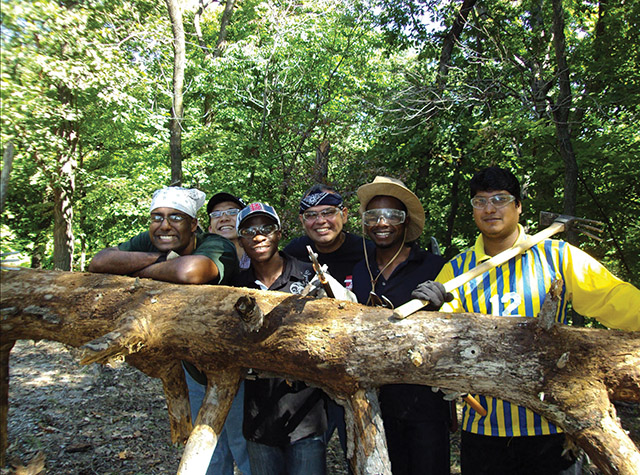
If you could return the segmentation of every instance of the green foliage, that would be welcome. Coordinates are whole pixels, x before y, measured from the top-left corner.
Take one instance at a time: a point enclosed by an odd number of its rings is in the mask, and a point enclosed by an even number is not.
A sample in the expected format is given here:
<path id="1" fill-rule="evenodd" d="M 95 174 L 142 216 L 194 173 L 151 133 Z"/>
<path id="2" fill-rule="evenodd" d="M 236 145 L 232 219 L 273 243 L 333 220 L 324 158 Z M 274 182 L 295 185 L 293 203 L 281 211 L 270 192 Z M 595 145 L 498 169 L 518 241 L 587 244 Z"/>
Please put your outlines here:
<path id="1" fill-rule="evenodd" d="M 474 241 L 475 232 L 466 184 L 475 171 L 492 163 L 512 168 L 526 186 L 523 223 L 537 231 L 539 211 L 563 209 L 565 167 L 558 149 L 553 111 L 558 97 L 558 75 L 551 31 L 553 13 L 548 2 L 477 2 L 451 52 L 445 78 L 438 76 L 443 44 L 462 3 L 458 1 L 360 0 L 355 2 L 247 0 L 236 4 L 220 56 L 212 56 L 219 34 L 222 5 L 211 4 L 200 18 L 204 51 L 194 33 L 195 11 L 186 10 L 187 58 L 182 148 L 184 185 L 198 187 L 209 195 L 222 190 L 275 205 L 284 218 L 286 239 L 301 233 L 296 214 L 301 193 L 317 179 L 334 184 L 344 195 L 351 208 L 350 229 L 358 231 L 356 188 L 380 174 L 402 178 L 421 197 L 428 218 L 423 243 L 434 235 L 450 257 Z M 73 228 L 77 246 L 90 258 L 97 250 L 120 242 L 146 226 L 147 208 L 152 191 L 170 181 L 167 125 L 171 100 L 172 53 L 170 24 L 163 2 L 102 0 L 71 5 L 48 0 L 29 2 L 2 0 L 2 142 L 12 138 L 18 147 L 3 224 L 2 249 L 51 252 L 53 192 L 61 184 L 60 157 L 72 155 L 76 163 Z M 637 33 L 640 22 L 639 2 L 597 3 L 565 0 L 566 39 L 572 91 L 571 134 L 580 174 L 576 214 L 606 221 L 608 232 L 604 243 L 579 242 L 620 276 L 640 283 L 640 185 L 637 170 L 639 161 L 640 47 Z M 329 144 L 324 160 L 318 160 L 318 147 Z"/>

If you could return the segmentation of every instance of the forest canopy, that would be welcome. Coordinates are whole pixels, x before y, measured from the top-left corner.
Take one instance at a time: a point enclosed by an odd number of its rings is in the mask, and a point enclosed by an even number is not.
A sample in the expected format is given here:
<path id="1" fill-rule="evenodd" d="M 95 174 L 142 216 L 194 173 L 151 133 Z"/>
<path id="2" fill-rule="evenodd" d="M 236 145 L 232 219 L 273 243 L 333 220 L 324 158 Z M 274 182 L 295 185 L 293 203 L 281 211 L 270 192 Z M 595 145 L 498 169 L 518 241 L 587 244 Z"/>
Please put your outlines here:
<path id="1" fill-rule="evenodd" d="M 537 231 L 539 211 L 552 211 L 603 221 L 607 230 L 602 244 L 579 237 L 578 245 L 605 263 L 619 277 L 640 285 L 640 59 L 640 3 L 627 1 L 585 1 L 287 0 L 165 0 L 20 1 L 2 0 L 2 259 L 36 267 L 82 270 L 97 250 L 120 243 L 146 227 L 151 192 L 177 180 L 211 195 L 222 190 L 275 205 L 283 218 L 285 240 L 301 234 L 296 214 L 301 193 L 314 182 L 328 182 L 342 192 L 351 207 L 350 227 L 358 232 L 356 188 L 380 174 L 401 178 L 421 199 L 427 215 L 423 244 L 434 235 L 448 258 L 472 243 L 476 233 L 466 184 L 474 171 L 494 163 L 512 169 L 525 187 L 522 223 Z"/>

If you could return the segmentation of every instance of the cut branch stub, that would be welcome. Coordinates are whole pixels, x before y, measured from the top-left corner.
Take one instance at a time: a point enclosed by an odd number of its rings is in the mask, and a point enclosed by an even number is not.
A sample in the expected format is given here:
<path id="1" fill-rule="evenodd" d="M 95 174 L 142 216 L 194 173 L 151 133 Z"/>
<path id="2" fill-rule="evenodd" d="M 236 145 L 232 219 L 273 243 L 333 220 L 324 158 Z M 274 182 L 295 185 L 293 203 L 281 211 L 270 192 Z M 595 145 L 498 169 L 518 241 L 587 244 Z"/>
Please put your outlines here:
<path id="1" fill-rule="evenodd" d="M 246 296 L 241 296 L 234 305 L 234 309 L 240 318 L 244 325 L 246 330 L 250 332 L 255 332 L 259 331 L 263 324 L 264 318 L 264 313 L 258 305 L 256 299 L 253 297 L 248 295 Z"/>
<path id="2" fill-rule="evenodd" d="M 130 312 L 124 315 L 117 329 L 87 343 L 80 348 L 85 352 L 81 360 L 81 364 L 85 364 L 98 363 L 105 364 L 114 359 L 123 359 L 127 356 L 138 352 L 146 345 L 147 337 L 150 333 L 148 319 L 139 312 Z"/>
<path id="3" fill-rule="evenodd" d="M 557 312 L 557 308 L 560 300 L 560 296 L 563 289 L 563 281 L 561 278 L 557 278 L 552 282 L 549 290 L 545 297 L 543 304 L 538 316 L 538 322 L 540 326 L 546 330 L 549 330 L 555 323 L 555 317 Z"/>

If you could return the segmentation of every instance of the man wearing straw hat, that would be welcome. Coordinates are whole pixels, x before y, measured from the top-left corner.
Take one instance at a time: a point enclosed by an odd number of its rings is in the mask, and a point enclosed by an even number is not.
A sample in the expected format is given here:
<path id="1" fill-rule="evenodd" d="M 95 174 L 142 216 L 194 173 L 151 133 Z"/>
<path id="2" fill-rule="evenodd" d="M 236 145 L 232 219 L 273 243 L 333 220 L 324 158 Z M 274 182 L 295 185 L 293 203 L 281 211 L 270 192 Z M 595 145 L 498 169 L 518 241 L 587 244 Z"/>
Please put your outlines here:
<path id="1" fill-rule="evenodd" d="M 410 300 L 412 290 L 428 276 L 436 276 L 445 262 L 443 258 L 421 248 L 414 242 L 422 235 L 425 219 L 424 210 L 417 196 L 399 180 L 378 175 L 373 182 L 360 187 L 357 192 L 361 204 L 360 210 L 364 232 L 375 244 L 375 249 L 365 254 L 365 259 L 355 266 L 353 272 L 353 290 L 360 303 L 392 308 L 403 304 Z M 394 384 L 381 387 L 379 397 L 391 465 L 394 474 L 449 475 L 449 405 L 441 395 L 427 386 L 403 384 Z"/>

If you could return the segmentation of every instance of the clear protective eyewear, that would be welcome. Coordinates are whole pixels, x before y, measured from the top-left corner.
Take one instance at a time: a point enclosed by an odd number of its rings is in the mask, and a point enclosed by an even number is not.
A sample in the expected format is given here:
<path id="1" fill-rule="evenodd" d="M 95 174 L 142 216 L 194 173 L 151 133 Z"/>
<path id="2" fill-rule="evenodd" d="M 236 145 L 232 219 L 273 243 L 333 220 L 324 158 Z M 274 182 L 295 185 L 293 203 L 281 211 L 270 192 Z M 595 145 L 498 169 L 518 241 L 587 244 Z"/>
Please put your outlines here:
<path id="1" fill-rule="evenodd" d="M 149 219 L 151 224 L 162 224 L 166 218 L 171 224 L 178 224 L 183 222 L 187 217 L 186 215 L 178 214 L 171 214 L 166 216 L 159 214 L 152 214 Z"/>
<path id="2" fill-rule="evenodd" d="M 231 209 L 223 210 L 219 210 L 213 211 L 209 214 L 210 218 L 219 218 L 225 215 L 232 217 L 237 216 L 241 210 L 234 208 Z"/>
<path id="3" fill-rule="evenodd" d="M 395 308 L 392 302 L 388 298 L 383 295 L 378 295 L 373 291 L 371 291 L 368 298 L 367 305 L 371 304 L 376 307 L 380 307 L 387 308 L 394 310 Z"/>
<path id="4" fill-rule="evenodd" d="M 471 203 L 474 209 L 484 209 L 489 202 L 497 209 L 503 208 L 515 200 L 515 196 L 508 194 L 498 194 L 488 197 L 483 197 L 477 196 L 471 199 Z"/>
<path id="5" fill-rule="evenodd" d="M 268 236 L 273 233 L 279 230 L 279 224 L 268 224 L 266 225 L 254 226 L 246 228 L 242 228 L 238 230 L 239 237 L 248 238 L 253 238 L 257 235 Z"/>
<path id="6" fill-rule="evenodd" d="M 341 208 L 333 207 L 329 207 L 319 211 L 311 211 L 307 210 L 302 213 L 303 220 L 306 222 L 311 222 L 315 221 L 319 218 L 327 219 L 331 219 L 335 217 L 341 210 Z"/>
<path id="7" fill-rule="evenodd" d="M 401 210 L 386 208 L 380 209 L 373 209 L 365 211 L 362 215 L 362 220 L 364 225 L 369 227 L 377 225 L 382 218 L 386 224 L 395 226 L 404 223 L 406 219 L 406 212 Z"/>

